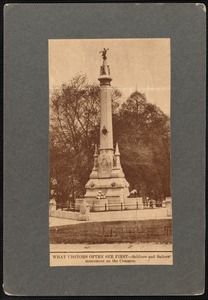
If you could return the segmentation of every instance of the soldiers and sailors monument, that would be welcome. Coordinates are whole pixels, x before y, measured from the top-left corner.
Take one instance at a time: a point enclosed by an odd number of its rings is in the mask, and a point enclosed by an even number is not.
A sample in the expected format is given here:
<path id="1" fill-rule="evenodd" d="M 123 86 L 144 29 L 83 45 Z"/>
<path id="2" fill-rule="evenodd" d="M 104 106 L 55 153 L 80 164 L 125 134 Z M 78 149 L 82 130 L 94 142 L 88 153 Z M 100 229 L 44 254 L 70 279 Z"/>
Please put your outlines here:
<path id="1" fill-rule="evenodd" d="M 110 50 L 105 48 L 99 53 L 102 53 L 103 62 L 100 68 L 100 75 L 98 79 L 100 83 L 100 146 L 95 145 L 94 160 L 93 168 L 88 181 L 85 186 L 86 192 L 83 199 L 75 199 L 75 209 L 79 211 L 81 203 L 86 202 L 89 206 L 91 211 L 118 210 L 132 208 L 135 206 L 135 208 L 142 209 L 143 205 L 141 198 L 128 198 L 129 194 L 129 184 L 126 179 L 121 165 L 122 159 L 120 155 L 118 143 L 117 142 L 114 149 L 113 140 L 112 111 L 112 99 L 111 101 L 112 89 L 111 84 L 112 78 L 110 72 L 110 67 L 107 61 L 107 51 Z"/>

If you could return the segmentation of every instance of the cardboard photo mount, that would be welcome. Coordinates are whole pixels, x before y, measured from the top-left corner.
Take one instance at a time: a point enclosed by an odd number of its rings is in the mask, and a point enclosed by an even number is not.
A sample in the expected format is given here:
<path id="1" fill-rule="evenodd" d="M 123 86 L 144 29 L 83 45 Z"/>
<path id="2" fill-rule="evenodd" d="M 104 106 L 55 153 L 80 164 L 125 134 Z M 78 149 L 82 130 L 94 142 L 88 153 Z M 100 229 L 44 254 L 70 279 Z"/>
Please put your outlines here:
<path id="1" fill-rule="evenodd" d="M 206 10 L 204 4 L 136 4 L 132 3 L 106 4 L 78 4 L 7 4 L 4 8 L 4 94 L 4 106 L 5 132 L 4 139 L 4 199 L 4 292 L 9 295 L 46 296 L 104 296 L 199 295 L 204 293 L 205 281 L 204 274 L 205 264 L 205 120 L 206 64 L 205 60 L 206 48 Z M 48 39 L 82 39 L 85 38 L 171 38 L 171 168 L 173 207 L 173 266 L 116 266 L 94 267 L 67 267 L 51 268 L 49 264 L 48 198 L 49 190 L 49 156 L 48 145 L 49 141 L 48 60 Z"/>

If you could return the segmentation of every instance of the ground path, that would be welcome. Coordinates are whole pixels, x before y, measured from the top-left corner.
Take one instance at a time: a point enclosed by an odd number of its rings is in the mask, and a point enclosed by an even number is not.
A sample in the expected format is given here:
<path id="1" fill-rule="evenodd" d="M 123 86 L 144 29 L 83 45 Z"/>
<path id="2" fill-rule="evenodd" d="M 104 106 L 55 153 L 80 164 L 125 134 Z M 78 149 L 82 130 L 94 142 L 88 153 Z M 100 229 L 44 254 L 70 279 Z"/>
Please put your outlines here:
<path id="1" fill-rule="evenodd" d="M 50 244 L 50 252 L 73 252 L 94 251 L 108 251 L 106 252 L 113 251 L 156 251 L 154 252 L 161 251 L 172 251 L 172 244 L 166 244 L 146 243 L 137 243 L 139 244 L 133 243 L 115 243 L 111 244 Z"/>
<path id="2" fill-rule="evenodd" d="M 88 221 L 83 221 L 73 220 L 70 218 L 66 218 L 50 217 L 49 220 L 49 226 L 52 227 L 62 226 L 66 225 L 77 224 L 85 222 L 97 222 L 118 221 L 124 221 L 137 220 L 158 219 L 170 219 L 173 217 L 168 216 L 167 209 L 165 208 L 161 208 L 157 209 L 158 208 L 154 209 L 135 210 L 123 211 L 114 211 L 102 212 L 90 213 L 90 220 Z"/>

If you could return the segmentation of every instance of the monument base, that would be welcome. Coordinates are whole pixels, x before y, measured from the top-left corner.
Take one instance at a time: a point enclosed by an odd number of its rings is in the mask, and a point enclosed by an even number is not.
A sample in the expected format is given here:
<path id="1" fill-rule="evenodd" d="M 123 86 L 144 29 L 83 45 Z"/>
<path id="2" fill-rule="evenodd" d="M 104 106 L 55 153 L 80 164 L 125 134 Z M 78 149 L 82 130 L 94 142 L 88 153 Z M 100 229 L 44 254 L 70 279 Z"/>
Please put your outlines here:
<path id="1" fill-rule="evenodd" d="M 105 198 L 112 199 L 118 198 L 120 199 L 120 203 L 123 202 L 123 199 L 128 197 L 129 193 L 129 184 L 125 178 L 123 177 L 113 177 L 109 178 L 90 178 L 85 187 L 86 189 L 86 193 L 84 197 L 85 198 L 91 198 L 95 199 L 98 195 L 100 190 L 105 197 Z"/>
<path id="2" fill-rule="evenodd" d="M 76 199 L 75 204 L 75 210 L 78 211 L 80 210 L 80 205 L 82 204 L 83 200 L 85 200 L 89 206 L 90 211 L 92 212 L 111 211 L 133 210 L 139 209 L 137 210 L 139 210 L 143 209 L 143 205 L 142 198 L 124 198 L 122 203 L 119 197 L 112 197 L 110 198 L 100 199 L 92 198 L 88 198 Z"/>
<path id="3" fill-rule="evenodd" d="M 111 178 L 90 178 L 86 185 L 86 193 L 84 198 L 90 207 L 90 211 L 95 211 L 120 210 L 124 210 L 124 199 L 126 199 L 129 194 L 129 184 L 124 177 L 113 177 Z M 78 211 L 81 203 L 83 199 L 76 199 L 75 204 L 75 210 Z"/>
<path id="4" fill-rule="evenodd" d="M 90 198 L 84 197 L 86 198 L 80 199 L 76 199 L 75 202 L 75 211 L 79 211 L 81 203 L 83 202 L 83 199 L 88 203 L 91 212 L 107 211 L 108 209 L 108 200 L 106 199 L 102 199 Z"/>

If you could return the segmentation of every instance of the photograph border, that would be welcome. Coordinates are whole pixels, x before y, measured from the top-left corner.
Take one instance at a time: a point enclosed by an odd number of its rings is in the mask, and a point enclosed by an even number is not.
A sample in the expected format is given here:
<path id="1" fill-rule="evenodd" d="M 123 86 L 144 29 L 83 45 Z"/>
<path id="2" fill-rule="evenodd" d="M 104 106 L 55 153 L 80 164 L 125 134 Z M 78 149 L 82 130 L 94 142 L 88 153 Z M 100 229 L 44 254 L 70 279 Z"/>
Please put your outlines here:
<path id="1" fill-rule="evenodd" d="M 67 266 L 144 265 L 173 265 L 172 236 L 172 207 L 170 169 L 170 98 L 171 90 L 170 83 L 171 63 L 170 50 L 171 42 L 169 38 L 136 38 L 120 39 L 52 39 L 48 40 L 49 62 L 49 102 L 50 108 L 49 117 L 50 127 L 49 131 L 50 147 L 50 199 L 49 203 L 50 251 L 50 267 Z M 132 135 L 126 122 L 127 115 L 135 119 L 132 112 L 126 113 L 127 108 L 136 110 L 134 96 L 143 109 L 138 111 L 137 118 L 139 125 L 134 121 L 129 121 L 134 137 L 139 139 L 134 126 L 147 133 L 140 136 L 141 143 L 137 142 L 131 137 L 128 143 L 121 136 L 125 135 L 127 139 Z M 110 170 L 107 175 L 100 174 L 100 167 L 101 159 L 107 159 L 110 164 Z M 81 102 L 88 112 L 88 121 L 92 117 L 90 124 L 87 130 L 85 121 L 80 114 L 80 109 L 84 113 Z M 79 151 L 71 152 L 71 146 L 80 149 L 81 140 L 85 141 L 85 145 L 90 140 L 90 148 L 83 152 L 83 148 Z M 75 86 L 84 91 L 88 89 L 93 93 L 83 94 L 83 98 L 73 95 Z M 139 121 L 148 111 L 152 116 L 148 123 L 146 119 Z M 70 237 L 70 228 L 75 234 L 73 243 L 69 243 Z M 115 102 L 111 99 L 113 90 L 118 92 Z M 107 134 L 100 134 L 101 129 L 104 124 L 107 128 Z M 87 160 L 91 166 L 81 163 L 79 157 Z M 93 101 L 98 117 L 90 109 Z M 120 120 L 120 126 L 116 125 L 114 113 Z M 141 170 L 133 168 L 133 163 L 140 164 Z M 72 189 L 74 177 L 78 185 Z M 113 111 L 113 102 L 118 105 L 116 111 Z M 79 213 L 82 204 L 86 213 Z M 81 228 L 84 233 L 75 230 L 74 226 Z M 129 146 L 135 144 L 134 151 L 129 150 Z M 86 174 L 84 183 L 81 178 L 84 171 Z M 160 163 L 153 161 L 154 157 L 158 157 Z M 93 233 L 93 226 L 97 226 L 97 231 Z M 125 120 L 119 112 L 126 114 Z M 93 145 L 91 131 L 94 132 Z M 80 141 L 76 144 L 78 133 Z M 62 152 L 61 164 L 58 162 Z M 73 105 L 76 100 L 78 109 Z M 109 110 L 101 109 L 106 107 L 106 102 Z M 145 186 L 142 193 L 142 181 Z M 65 111 L 70 115 L 65 117 Z M 81 196 L 76 194 L 81 190 Z M 84 135 L 86 130 L 88 138 Z M 134 157 L 137 152 L 138 159 Z M 74 172 L 72 177 L 72 164 Z M 72 92 L 71 97 L 68 88 Z M 75 112 L 75 120 L 72 120 Z M 79 136 L 83 133 L 83 139 Z"/>

